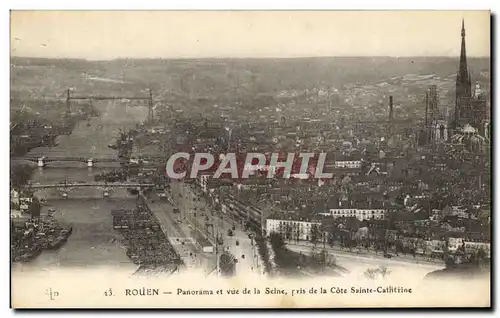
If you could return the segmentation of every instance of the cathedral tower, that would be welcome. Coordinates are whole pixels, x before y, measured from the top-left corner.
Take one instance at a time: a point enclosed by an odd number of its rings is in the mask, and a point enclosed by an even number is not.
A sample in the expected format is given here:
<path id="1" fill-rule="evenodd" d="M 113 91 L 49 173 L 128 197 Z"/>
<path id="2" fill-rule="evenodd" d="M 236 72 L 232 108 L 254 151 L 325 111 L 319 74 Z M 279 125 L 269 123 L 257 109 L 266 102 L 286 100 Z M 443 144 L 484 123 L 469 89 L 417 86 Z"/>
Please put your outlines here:
<path id="1" fill-rule="evenodd" d="M 456 99 L 454 119 L 453 127 L 456 129 L 468 123 L 472 123 L 473 119 L 473 112 L 471 108 L 471 98 L 472 98 L 470 73 L 467 66 L 467 62 L 466 49 L 464 20 L 462 20 L 461 41 L 461 49 L 459 65 L 456 81 Z"/>

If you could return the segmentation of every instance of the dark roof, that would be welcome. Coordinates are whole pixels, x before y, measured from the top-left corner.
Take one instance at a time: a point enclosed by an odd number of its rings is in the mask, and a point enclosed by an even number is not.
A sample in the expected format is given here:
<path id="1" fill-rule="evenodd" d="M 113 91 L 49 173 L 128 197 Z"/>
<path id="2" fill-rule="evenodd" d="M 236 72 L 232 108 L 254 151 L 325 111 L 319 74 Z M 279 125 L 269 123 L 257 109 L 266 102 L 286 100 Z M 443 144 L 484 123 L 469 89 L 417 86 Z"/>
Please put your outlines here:
<path id="1" fill-rule="evenodd" d="M 341 200 L 333 198 L 328 201 L 327 205 L 328 209 L 341 209 L 339 208 L 346 209 L 381 209 L 385 207 L 382 201 L 377 200 L 373 200 L 369 201 L 365 199 L 363 200 Z"/>
<path id="2" fill-rule="evenodd" d="M 266 219 L 283 220 L 290 220 L 297 221 L 310 222 L 321 223 L 321 218 L 319 218 L 312 214 L 308 214 L 303 212 L 294 213 L 286 212 L 279 212 L 273 214 Z"/>
<path id="3" fill-rule="evenodd" d="M 197 138 L 202 139 L 212 139 L 220 137 L 224 137 L 228 134 L 226 132 L 223 128 L 217 127 L 208 127 L 206 128 L 201 128 L 199 132 L 196 135 Z"/>

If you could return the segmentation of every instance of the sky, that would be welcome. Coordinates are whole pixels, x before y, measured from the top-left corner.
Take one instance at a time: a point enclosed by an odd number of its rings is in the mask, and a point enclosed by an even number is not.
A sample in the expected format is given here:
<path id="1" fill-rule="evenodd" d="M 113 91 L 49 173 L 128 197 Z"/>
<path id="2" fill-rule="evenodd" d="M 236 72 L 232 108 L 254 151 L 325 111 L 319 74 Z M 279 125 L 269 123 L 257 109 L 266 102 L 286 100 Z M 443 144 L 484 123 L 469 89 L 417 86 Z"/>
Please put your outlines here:
<path id="1" fill-rule="evenodd" d="M 460 54 L 460 34 L 462 19 L 465 20 L 467 48 L 467 55 L 471 57 L 490 57 L 490 11 L 484 11 L 11 11 L 11 56 L 63 58 L 80 58 L 92 60 L 105 60 L 117 58 L 204 58 L 208 57 L 261 58 L 271 57 L 278 58 L 328 56 L 447 56 L 454 57 Z"/>

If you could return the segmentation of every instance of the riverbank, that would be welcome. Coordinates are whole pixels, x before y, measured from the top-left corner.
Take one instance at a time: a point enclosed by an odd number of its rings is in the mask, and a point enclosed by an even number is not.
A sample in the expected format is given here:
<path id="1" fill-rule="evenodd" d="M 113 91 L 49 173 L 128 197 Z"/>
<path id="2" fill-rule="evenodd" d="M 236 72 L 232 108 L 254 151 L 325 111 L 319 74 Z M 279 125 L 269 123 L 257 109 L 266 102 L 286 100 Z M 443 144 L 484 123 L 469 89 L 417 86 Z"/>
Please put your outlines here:
<path id="1" fill-rule="evenodd" d="M 19 110 L 11 116 L 10 141 L 10 155 L 18 157 L 25 155 L 31 150 L 38 147 L 58 147 L 57 137 L 64 135 L 70 135 L 75 127 L 78 123 L 100 115 L 94 106 L 86 105 L 87 106 L 77 108 L 79 109 L 68 116 L 64 114 L 65 110 L 61 108 L 60 113 L 60 118 L 46 117 L 44 112 L 30 113 L 23 110 Z M 46 108 L 46 105 L 39 105 L 39 108 Z M 11 101 L 11 104 L 16 102 L 21 104 L 21 101 Z"/>
<path id="2" fill-rule="evenodd" d="M 67 239 L 72 233 L 72 227 L 70 226 L 63 227 L 56 219 L 50 216 L 39 219 L 39 221 L 27 221 L 23 227 L 19 226 L 13 226 L 11 230 L 11 258 L 12 262 L 29 262 L 37 257 L 45 250 L 56 250 L 66 243 Z"/>

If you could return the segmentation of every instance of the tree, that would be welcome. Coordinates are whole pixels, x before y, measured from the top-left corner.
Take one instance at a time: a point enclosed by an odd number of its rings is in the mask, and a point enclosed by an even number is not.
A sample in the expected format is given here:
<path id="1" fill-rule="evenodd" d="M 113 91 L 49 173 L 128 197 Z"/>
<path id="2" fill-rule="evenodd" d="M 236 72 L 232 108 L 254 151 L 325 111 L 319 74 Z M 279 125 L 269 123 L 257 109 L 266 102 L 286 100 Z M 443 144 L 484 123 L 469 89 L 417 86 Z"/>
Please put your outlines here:
<path id="1" fill-rule="evenodd" d="M 316 249 L 316 245 L 311 247 L 310 256 L 310 260 L 314 263 L 314 267 L 315 267 L 321 271 L 323 271 L 328 267 L 334 267 L 336 264 L 334 258 L 331 257 L 325 249 L 319 250 Z"/>
<path id="2" fill-rule="evenodd" d="M 326 266 L 327 265 L 329 260 L 327 251 L 324 248 L 320 253 L 319 262 L 322 266 Z"/>
<path id="3" fill-rule="evenodd" d="M 10 176 L 11 187 L 17 189 L 27 184 L 30 179 L 33 172 L 34 168 L 28 165 L 24 164 L 20 164 L 18 165 L 14 165 L 11 167 Z"/>
<path id="4" fill-rule="evenodd" d="M 385 279 L 391 272 L 385 266 L 381 266 L 381 267 L 375 269 L 371 268 L 367 269 L 364 273 L 364 277 L 371 280 L 375 280 L 380 278 Z"/>
<path id="5" fill-rule="evenodd" d="M 351 194 L 354 188 L 354 186 L 352 180 L 349 176 L 347 176 L 343 178 L 341 184 L 341 191 L 344 193 Z"/>
<path id="6" fill-rule="evenodd" d="M 330 254 L 324 249 L 322 249 L 319 255 L 319 262 L 320 266 L 324 269 L 328 267 L 335 267 L 336 265 L 336 261 L 334 256 Z"/>
<path id="7" fill-rule="evenodd" d="M 286 222 L 285 227 L 285 238 L 286 240 L 290 240 L 292 239 L 293 231 L 292 224 L 291 226 L 290 222 Z"/>
<path id="8" fill-rule="evenodd" d="M 319 229 L 319 226 L 316 224 L 312 224 L 310 232 L 310 242 L 316 245 L 319 240 L 321 237 Z"/>
<path id="9" fill-rule="evenodd" d="M 323 245 L 323 248 L 327 248 L 326 247 L 327 234 L 323 225 L 324 224 L 322 224 L 319 229 L 320 231 L 320 237 L 322 241 Z"/>
<path id="10" fill-rule="evenodd" d="M 485 250 L 481 247 L 476 253 L 475 258 L 479 266 L 483 265 L 487 260 L 487 254 Z"/>
<path id="11" fill-rule="evenodd" d="M 449 255 L 445 255 L 444 258 L 445 256 L 445 267 L 448 268 L 453 268 L 457 266 L 453 257 Z"/>
<path id="12" fill-rule="evenodd" d="M 272 233 L 270 236 L 270 242 L 273 249 L 278 249 L 284 247 L 285 244 L 284 243 L 283 238 L 279 235 L 275 234 L 277 233 Z"/>
<path id="13" fill-rule="evenodd" d="M 257 246 L 258 252 L 260 256 L 260 258 L 264 264 L 265 270 L 266 273 L 271 274 L 272 267 L 271 264 L 269 252 L 268 247 L 266 243 L 264 238 L 259 234 L 255 236 L 255 243 Z"/>
<path id="14" fill-rule="evenodd" d="M 312 245 L 310 248 L 310 252 L 311 258 L 313 261 L 317 262 L 319 261 L 318 252 L 316 248 L 316 245 Z"/>
<path id="15" fill-rule="evenodd" d="M 379 268 L 379 272 L 382 277 L 383 278 L 384 278 L 390 274 L 391 273 L 386 266 L 383 266 Z"/>

